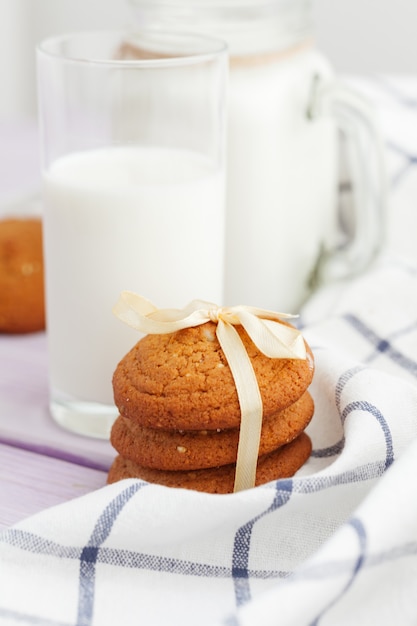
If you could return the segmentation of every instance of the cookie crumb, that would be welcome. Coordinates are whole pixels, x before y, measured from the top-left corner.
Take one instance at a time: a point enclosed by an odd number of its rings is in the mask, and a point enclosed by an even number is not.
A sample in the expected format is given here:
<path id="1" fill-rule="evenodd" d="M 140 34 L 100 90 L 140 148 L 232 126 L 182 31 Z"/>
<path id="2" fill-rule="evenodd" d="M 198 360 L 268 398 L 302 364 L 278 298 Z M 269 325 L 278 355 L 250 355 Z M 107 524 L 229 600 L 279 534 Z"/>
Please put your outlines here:
<path id="1" fill-rule="evenodd" d="M 215 339 L 215 333 L 212 328 L 207 328 L 207 327 L 203 329 L 203 334 L 206 339 L 211 342 L 213 342 Z"/>

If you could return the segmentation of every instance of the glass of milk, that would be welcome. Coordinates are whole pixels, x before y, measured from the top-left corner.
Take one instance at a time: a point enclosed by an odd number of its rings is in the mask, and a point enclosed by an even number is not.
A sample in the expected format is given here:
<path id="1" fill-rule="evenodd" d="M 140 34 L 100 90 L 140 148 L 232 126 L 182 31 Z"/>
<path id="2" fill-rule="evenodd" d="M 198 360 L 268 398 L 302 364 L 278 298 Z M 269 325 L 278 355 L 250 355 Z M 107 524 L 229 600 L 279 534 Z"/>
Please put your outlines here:
<path id="1" fill-rule="evenodd" d="M 160 27 L 174 32 L 182 28 L 218 37 L 228 42 L 230 57 L 230 80 L 228 98 L 227 218 L 226 239 L 225 300 L 227 305 L 246 304 L 296 313 L 313 288 L 326 281 L 348 277 L 364 270 L 376 256 L 383 241 L 385 220 L 386 186 L 380 134 L 371 107 L 362 98 L 337 79 L 328 60 L 314 44 L 311 0 L 130 0 L 133 23 L 140 27 Z M 352 185 L 352 203 L 341 202 L 338 190 L 341 166 L 340 155 L 349 167 L 349 180 Z"/>
<path id="2" fill-rule="evenodd" d="M 137 33 L 99 32 L 60 36 L 42 42 L 37 51 L 41 138 L 43 161 L 44 245 L 46 268 L 47 313 L 52 417 L 63 427 L 87 435 L 106 438 L 117 413 L 113 404 L 112 375 L 116 365 L 140 337 L 114 317 L 111 311 L 122 290 L 133 290 L 154 302 L 159 307 L 182 307 L 195 298 L 222 304 L 224 279 L 225 193 L 225 92 L 228 69 L 227 49 L 224 43 L 204 36 L 145 32 Z"/>

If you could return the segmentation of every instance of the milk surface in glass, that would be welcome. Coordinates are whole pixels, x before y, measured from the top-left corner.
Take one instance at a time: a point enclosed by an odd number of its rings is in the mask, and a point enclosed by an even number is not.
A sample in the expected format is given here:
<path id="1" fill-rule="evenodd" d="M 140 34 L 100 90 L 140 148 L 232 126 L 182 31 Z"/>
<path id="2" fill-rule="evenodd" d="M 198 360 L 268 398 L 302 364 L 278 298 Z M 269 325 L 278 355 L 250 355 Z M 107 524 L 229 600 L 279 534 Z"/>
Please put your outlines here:
<path id="1" fill-rule="evenodd" d="M 131 290 L 148 298 L 159 307 L 182 307 L 195 298 L 221 303 L 223 286 L 224 188 L 223 175 L 200 155 L 185 151 L 159 148 L 115 147 L 66 156 L 54 162 L 44 177 L 45 207 L 45 247 L 48 297 L 48 329 L 50 348 L 50 371 L 52 400 L 64 390 L 67 397 L 113 405 L 111 378 L 117 363 L 141 336 L 127 327 L 112 315 L 112 309 L 122 290 Z"/>
<path id="2" fill-rule="evenodd" d="M 335 121 L 330 117 L 309 119 L 307 115 L 315 76 L 331 77 L 331 69 L 325 58 L 317 51 L 308 46 L 303 49 L 294 51 L 286 57 L 279 54 L 231 60 L 228 127 L 226 264 L 225 300 L 227 304 L 245 303 L 281 311 L 296 312 L 309 292 L 309 279 L 323 246 L 333 235 L 337 185 L 337 141 Z"/>

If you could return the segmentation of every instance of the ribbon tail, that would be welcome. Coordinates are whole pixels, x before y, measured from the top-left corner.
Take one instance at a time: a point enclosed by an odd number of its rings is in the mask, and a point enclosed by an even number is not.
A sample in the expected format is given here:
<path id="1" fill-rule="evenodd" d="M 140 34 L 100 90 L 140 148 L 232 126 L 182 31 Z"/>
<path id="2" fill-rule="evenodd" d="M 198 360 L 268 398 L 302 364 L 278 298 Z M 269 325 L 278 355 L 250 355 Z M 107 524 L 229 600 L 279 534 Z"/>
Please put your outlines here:
<path id="1" fill-rule="evenodd" d="M 132 292 L 125 291 L 120 294 L 119 299 L 112 309 L 113 314 L 129 326 L 138 329 L 142 317 L 146 316 L 158 310 L 149 300 Z"/>
<path id="2" fill-rule="evenodd" d="M 201 305 L 211 306 L 210 303 L 206 303 L 199 301 L 193 301 L 185 309 L 159 309 L 153 305 L 150 301 L 129 291 L 122 292 L 118 301 L 113 308 L 113 313 L 122 321 L 133 328 L 145 334 L 169 334 L 187 328 L 203 324 L 210 320 L 207 310 L 200 309 Z"/>
<path id="3" fill-rule="evenodd" d="M 239 400 L 241 412 L 241 420 L 235 476 L 234 493 L 251 488 L 255 485 L 259 446 L 262 426 L 263 406 L 258 384 L 252 364 L 238 333 L 234 327 L 219 320 L 216 331 L 217 336 L 227 360 L 233 376 Z"/>
<path id="4" fill-rule="evenodd" d="M 280 321 L 259 318 L 242 309 L 239 313 L 239 320 L 249 336 L 261 352 L 271 358 L 306 359 L 306 348 L 301 333 L 296 328 L 280 323 Z"/>

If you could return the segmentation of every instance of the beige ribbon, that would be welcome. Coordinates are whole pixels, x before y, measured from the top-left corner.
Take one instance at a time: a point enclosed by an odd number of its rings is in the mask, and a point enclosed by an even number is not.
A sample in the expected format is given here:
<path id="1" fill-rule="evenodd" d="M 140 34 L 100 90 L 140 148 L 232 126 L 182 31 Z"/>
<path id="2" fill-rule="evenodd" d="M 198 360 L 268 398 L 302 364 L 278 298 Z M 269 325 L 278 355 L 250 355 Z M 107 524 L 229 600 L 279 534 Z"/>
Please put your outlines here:
<path id="1" fill-rule="evenodd" d="M 256 472 L 262 424 L 263 409 L 262 400 L 253 366 L 238 333 L 233 326 L 241 325 L 259 350 L 267 357 L 289 359 L 306 359 L 306 348 L 301 334 L 297 329 L 281 324 L 279 320 L 295 318 L 293 315 L 274 312 L 248 306 L 220 307 L 212 303 L 195 300 L 182 309 L 157 309 L 149 300 L 131 292 L 124 291 L 113 310 L 116 316 L 130 326 L 146 334 L 161 334 L 172 333 L 185 328 L 194 327 L 210 321 L 216 323 L 216 334 L 232 373 L 238 396 L 241 413 L 241 419 L 234 487 L 235 492 L 251 488 L 255 485 Z"/>

